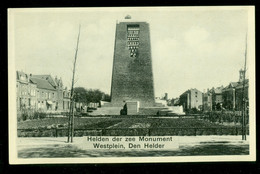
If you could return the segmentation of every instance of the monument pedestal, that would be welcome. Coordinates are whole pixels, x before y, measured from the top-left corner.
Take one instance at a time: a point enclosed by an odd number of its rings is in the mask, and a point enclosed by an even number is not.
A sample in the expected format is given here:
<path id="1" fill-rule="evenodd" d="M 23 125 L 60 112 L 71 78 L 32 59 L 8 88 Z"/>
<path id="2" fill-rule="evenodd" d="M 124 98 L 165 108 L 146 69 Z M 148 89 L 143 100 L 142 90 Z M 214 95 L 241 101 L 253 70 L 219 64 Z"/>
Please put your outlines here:
<path id="1" fill-rule="evenodd" d="M 140 108 L 139 103 L 139 101 L 126 101 L 127 107 L 127 115 L 137 115 L 139 111 L 139 106 Z"/>

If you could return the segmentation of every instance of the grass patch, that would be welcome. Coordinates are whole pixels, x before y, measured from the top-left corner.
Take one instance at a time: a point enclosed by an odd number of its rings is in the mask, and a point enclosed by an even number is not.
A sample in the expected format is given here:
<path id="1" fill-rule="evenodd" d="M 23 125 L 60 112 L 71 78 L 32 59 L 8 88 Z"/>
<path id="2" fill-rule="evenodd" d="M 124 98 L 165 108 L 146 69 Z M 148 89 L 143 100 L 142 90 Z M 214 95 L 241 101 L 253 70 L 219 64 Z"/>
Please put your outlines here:
<path id="1" fill-rule="evenodd" d="M 190 118 L 181 118 L 177 119 L 167 118 L 104 118 L 83 118 L 77 117 L 74 122 L 75 136 L 97 135 L 112 136 L 122 136 L 126 135 L 133 136 L 144 136 L 148 135 L 155 136 L 175 136 L 173 135 L 182 136 L 207 135 L 236 135 L 241 134 L 241 127 L 231 126 L 227 126 L 210 122 L 205 120 Z M 67 132 L 68 118 L 64 117 L 60 117 L 58 118 L 49 118 L 33 120 L 29 120 L 18 122 L 18 136 L 24 136 L 29 137 L 34 136 L 38 137 L 45 136 L 66 136 Z M 55 132 L 56 128 L 59 128 L 58 132 Z M 35 129 L 33 130 L 22 130 L 24 129 Z M 103 129 L 101 130 L 96 130 L 94 129 Z M 140 126 L 145 125 L 147 126 Z M 39 130 L 36 132 L 34 131 Z"/>

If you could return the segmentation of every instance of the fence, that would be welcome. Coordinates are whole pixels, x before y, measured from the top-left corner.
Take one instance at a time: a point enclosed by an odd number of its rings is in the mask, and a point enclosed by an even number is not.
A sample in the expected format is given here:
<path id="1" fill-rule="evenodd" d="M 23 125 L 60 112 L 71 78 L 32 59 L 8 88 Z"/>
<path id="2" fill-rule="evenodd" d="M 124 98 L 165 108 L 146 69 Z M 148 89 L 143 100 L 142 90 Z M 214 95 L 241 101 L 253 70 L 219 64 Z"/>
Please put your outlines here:
<path id="1" fill-rule="evenodd" d="M 196 127 L 190 128 L 181 128 L 166 127 L 162 128 L 118 128 L 88 129 L 75 129 L 74 132 L 74 136 L 78 137 L 83 136 L 189 136 L 210 135 L 242 135 L 242 128 L 240 127 L 222 127 L 200 128 Z M 67 128 L 54 128 L 50 129 L 18 129 L 17 134 L 18 132 L 18 137 L 62 137 L 67 136 Z M 249 133 L 249 129 L 247 126 L 247 134 Z"/>

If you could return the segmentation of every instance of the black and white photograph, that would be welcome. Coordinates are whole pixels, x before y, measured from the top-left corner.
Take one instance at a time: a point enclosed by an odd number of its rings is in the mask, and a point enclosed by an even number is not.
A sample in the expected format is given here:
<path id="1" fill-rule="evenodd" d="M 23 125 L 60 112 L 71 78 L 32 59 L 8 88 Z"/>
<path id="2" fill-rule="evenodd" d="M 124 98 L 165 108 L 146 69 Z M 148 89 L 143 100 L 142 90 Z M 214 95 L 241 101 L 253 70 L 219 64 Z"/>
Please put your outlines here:
<path id="1" fill-rule="evenodd" d="M 8 118 L 9 132 L 9 164 L 119 163 L 195 162 L 219 162 L 256 161 L 255 82 L 255 6 L 204 6 L 180 7 L 109 7 L 75 8 L 8 8 L 8 86 L 9 114 Z"/>

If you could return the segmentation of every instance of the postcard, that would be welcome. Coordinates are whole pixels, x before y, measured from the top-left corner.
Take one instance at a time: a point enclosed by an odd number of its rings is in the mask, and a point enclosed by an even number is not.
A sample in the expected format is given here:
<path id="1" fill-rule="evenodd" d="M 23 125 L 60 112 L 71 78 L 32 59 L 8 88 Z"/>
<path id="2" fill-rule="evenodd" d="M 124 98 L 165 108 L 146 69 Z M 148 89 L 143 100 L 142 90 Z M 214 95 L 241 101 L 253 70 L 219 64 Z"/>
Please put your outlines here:
<path id="1" fill-rule="evenodd" d="M 255 101 L 255 6 L 204 6 L 182 7 L 133 7 L 59 8 L 8 8 L 8 57 L 9 121 L 9 164 L 55 164 L 78 163 L 138 163 L 252 161 L 256 161 Z"/>

